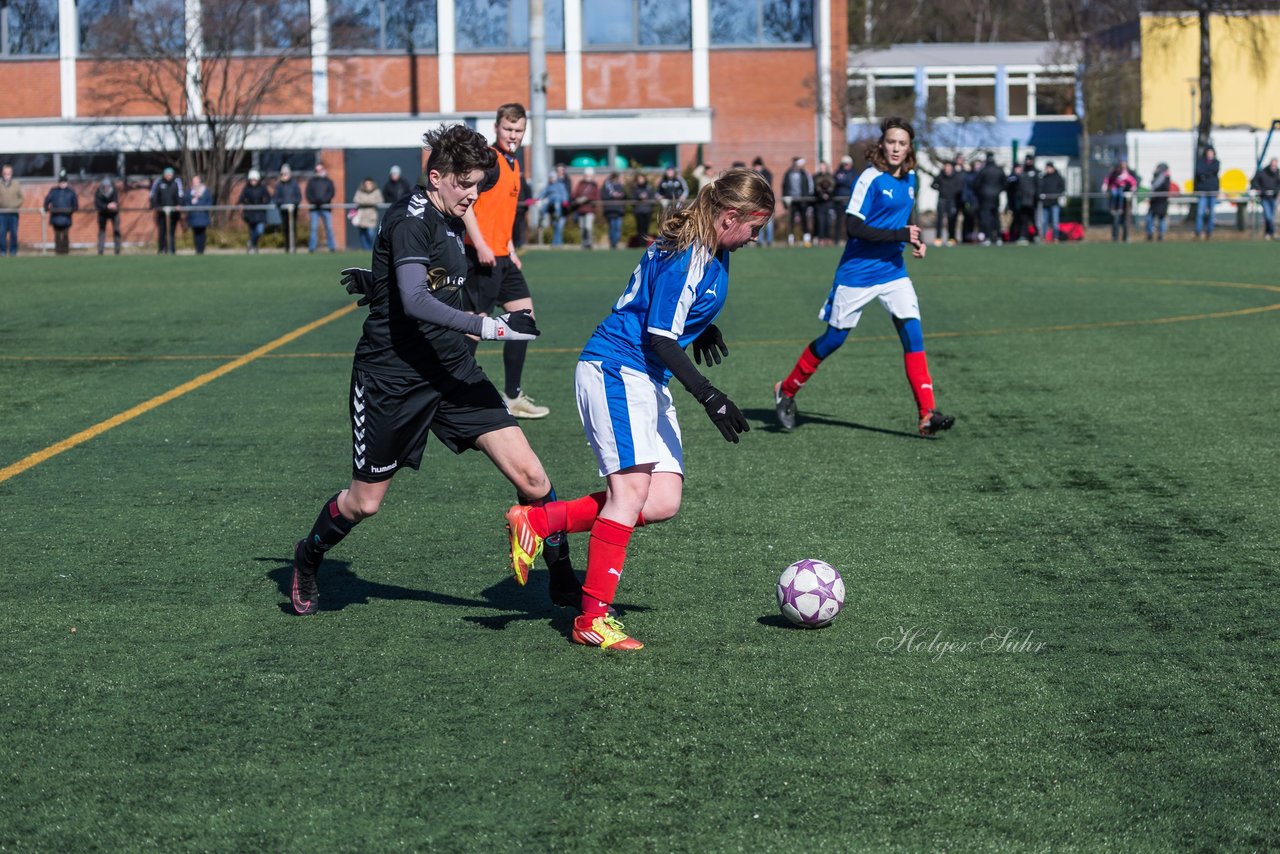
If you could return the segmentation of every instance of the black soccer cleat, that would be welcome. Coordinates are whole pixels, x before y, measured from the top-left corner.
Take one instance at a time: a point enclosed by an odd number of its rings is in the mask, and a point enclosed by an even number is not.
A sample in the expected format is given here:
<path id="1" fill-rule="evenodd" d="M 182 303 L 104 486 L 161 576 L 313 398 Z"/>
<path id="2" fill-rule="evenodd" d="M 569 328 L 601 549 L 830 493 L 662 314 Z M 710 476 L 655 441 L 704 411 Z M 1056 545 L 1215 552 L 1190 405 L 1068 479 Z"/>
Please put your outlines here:
<path id="1" fill-rule="evenodd" d="M 551 602 L 558 607 L 568 607 L 576 609 L 581 609 L 582 585 L 576 578 L 562 580 L 554 579 L 549 583 L 548 592 Z"/>
<path id="2" fill-rule="evenodd" d="M 920 419 L 919 430 L 921 436 L 928 437 L 949 429 L 953 426 L 956 420 L 954 416 L 944 414 L 936 410 L 929 410 L 928 414 Z"/>
<path id="3" fill-rule="evenodd" d="M 313 615 L 317 612 L 319 601 L 317 579 L 319 565 L 308 564 L 301 553 L 305 541 L 299 540 L 295 546 L 295 553 L 290 591 L 290 604 L 295 614 L 301 616 Z"/>
<path id="4" fill-rule="evenodd" d="M 781 389 L 782 383 L 775 383 L 774 393 L 776 418 L 779 428 L 785 432 L 789 432 L 795 428 L 797 423 L 797 409 L 795 398 L 784 394 Z"/>

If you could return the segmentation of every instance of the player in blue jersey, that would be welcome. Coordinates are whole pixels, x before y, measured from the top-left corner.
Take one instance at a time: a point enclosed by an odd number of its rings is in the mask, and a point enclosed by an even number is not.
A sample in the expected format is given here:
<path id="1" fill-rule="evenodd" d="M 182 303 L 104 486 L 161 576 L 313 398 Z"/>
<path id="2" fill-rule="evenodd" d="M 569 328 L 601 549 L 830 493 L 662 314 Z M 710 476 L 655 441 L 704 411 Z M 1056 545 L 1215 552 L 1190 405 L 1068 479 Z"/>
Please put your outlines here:
<path id="1" fill-rule="evenodd" d="M 667 219 L 660 237 L 645 253 L 609 316 L 600 323 L 582 351 L 575 376 L 579 413 L 606 484 L 606 491 L 535 507 L 517 505 L 508 511 L 513 570 L 523 579 L 549 533 L 590 531 L 586 579 L 583 585 L 582 614 L 574 620 L 571 638 L 576 643 L 618 650 L 639 650 L 643 645 L 623 632 L 621 624 L 609 613 L 634 527 L 671 519 L 680 508 L 684 475 L 681 435 L 668 382 L 673 375 L 703 407 L 726 440 L 736 443 L 749 426 L 736 405 L 698 370 L 684 351 L 692 343 L 696 360 L 710 366 L 729 352 L 714 322 L 727 300 L 730 253 L 756 239 L 772 214 L 775 198 L 766 180 L 756 171 L 735 167 L 700 192 L 693 202 Z"/>
<path id="2" fill-rule="evenodd" d="M 937 410 L 923 342 L 918 299 L 905 267 L 903 252 L 908 242 L 913 248 L 913 257 L 924 259 L 926 252 L 919 227 L 910 221 L 914 210 L 917 184 L 912 126 L 903 118 L 891 117 L 881 122 L 881 138 L 866 153 L 869 164 L 855 183 L 847 210 L 847 243 L 830 291 L 818 317 L 829 324 L 823 334 L 808 345 L 787 377 L 773 387 L 777 420 L 783 432 L 793 430 L 797 421 L 796 394 L 826 358 L 842 345 L 859 320 L 863 308 L 876 298 L 889 311 L 902 343 L 906 373 L 919 411 L 918 431 L 928 437 L 950 428 L 956 419 Z"/>

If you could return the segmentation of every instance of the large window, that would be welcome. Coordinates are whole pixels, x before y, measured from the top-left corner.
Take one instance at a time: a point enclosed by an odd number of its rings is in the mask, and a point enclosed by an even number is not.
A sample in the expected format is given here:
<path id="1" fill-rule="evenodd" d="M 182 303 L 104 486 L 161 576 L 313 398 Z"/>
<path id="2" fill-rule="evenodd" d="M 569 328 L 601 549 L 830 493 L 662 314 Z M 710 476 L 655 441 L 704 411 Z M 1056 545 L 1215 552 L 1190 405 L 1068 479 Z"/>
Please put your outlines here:
<path id="1" fill-rule="evenodd" d="M 182 55 L 184 49 L 183 0 L 78 0 L 77 7 L 79 17 L 80 51 L 84 55 L 141 56 Z"/>
<path id="2" fill-rule="evenodd" d="M 311 32 L 310 7 L 308 0 L 270 0 L 266 2 L 248 2 L 244 0 L 205 0 L 202 4 L 204 33 L 207 41 L 215 36 L 225 34 L 226 39 L 239 50 L 256 52 L 289 50 L 309 47 Z"/>
<path id="3" fill-rule="evenodd" d="M 405 52 L 411 47 L 420 53 L 434 53 L 437 49 L 437 0 L 332 0 L 329 5 L 331 18 L 330 39 L 333 49 L 340 51 L 390 51 Z"/>
<path id="4" fill-rule="evenodd" d="M 691 39 L 691 6 L 687 0 L 591 0 L 582 4 L 584 44 L 589 47 L 618 47 L 689 46 Z"/>
<path id="5" fill-rule="evenodd" d="M 813 43 L 813 0 L 710 0 L 710 40 L 713 45 L 776 45 L 780 44 L 809 45 Z"/>
<path id="6" fill-rule="evenodd" d="M 58 2 L 54 0 L 9 0 L 0 4 L 0 29 L 7 33 L 7 39 L 0 41 L 0 55 L 58 55 L 59 49 Z"/>
<path id="7" fill-rule="evenodd" d="M 456 0 L 456 14 L 457 50 L 462 51 L 490 51 L 528 48 L 529 40 L 529 12 L 527 0 Z M 544 0 L 544 29 L 546 48 L 560 51 L 564 45 L 563 0 Z"/>

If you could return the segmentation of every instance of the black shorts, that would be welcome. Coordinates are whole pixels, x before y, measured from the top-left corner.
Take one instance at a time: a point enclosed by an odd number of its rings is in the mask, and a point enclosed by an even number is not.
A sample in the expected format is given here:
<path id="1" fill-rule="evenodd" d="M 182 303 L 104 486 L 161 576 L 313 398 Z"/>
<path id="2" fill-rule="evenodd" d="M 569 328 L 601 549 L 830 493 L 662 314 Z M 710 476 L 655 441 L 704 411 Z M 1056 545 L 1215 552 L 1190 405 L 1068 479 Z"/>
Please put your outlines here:
<path id="1" fill-rule="evenodd" d="M 497 391 L 478 364 L 467 377 L 443 391 L 420 377 L 378 375 L 353 367 L 349 402 L 353 433 L 353 479 L 371 484 L 388 480 L 401 468 L 419 469 L 429 430 L 455 454 L 473 448 L 476 438 L 490 432 L 517 424 Z"/>
<path id="2" fill-rule="evenodd" d="M 464 309 L 471 312 L 490 314 L 495 305 L 502 305 L 531 296 L 527 283 L 521 271 L 508 256 L 497 256 L 495 266 L 489 267 L 480 265 L 473 247 L 467 245 L 468 275 L 464 291 Z"/>

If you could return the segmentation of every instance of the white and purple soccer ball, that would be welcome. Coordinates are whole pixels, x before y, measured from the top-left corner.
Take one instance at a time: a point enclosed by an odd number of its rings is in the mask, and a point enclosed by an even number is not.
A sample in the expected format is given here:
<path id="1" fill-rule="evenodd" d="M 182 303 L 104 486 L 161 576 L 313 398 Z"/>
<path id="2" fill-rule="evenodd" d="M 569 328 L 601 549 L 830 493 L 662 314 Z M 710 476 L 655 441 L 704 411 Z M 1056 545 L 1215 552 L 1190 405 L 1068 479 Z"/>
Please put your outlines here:
<path id="1" fill-rule="evenodd" d="M 783 615 L 795 625 L 806 628 L 818 628 L 830 624 L 843 608 L 845 593 L 844 583 L 838 571 L 824 561 L 813 559 L 803 559 L 792 564 L 785 569 L 779 578 L 776 589 L 778 604 Z"/>

